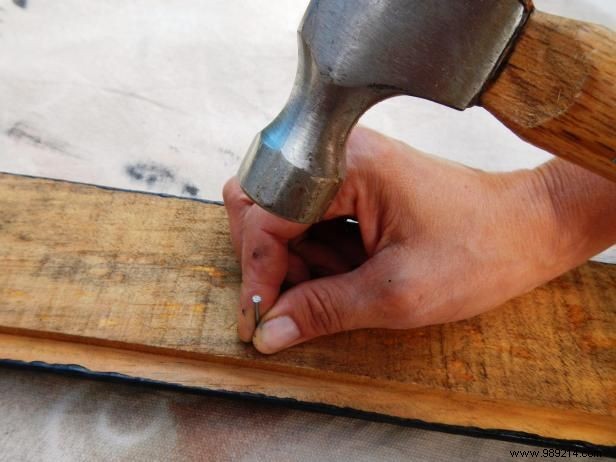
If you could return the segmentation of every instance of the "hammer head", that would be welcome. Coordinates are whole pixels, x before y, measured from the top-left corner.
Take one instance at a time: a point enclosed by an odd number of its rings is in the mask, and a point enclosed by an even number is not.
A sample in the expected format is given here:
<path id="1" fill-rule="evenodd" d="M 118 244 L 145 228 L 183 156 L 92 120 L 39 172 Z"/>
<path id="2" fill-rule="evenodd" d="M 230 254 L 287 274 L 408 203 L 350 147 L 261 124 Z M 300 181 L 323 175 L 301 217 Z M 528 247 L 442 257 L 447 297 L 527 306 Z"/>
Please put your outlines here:
<path id="1" fill-rule="evenodd" d="M 497 70 L 533 7 L 528 0 L 311 0 L 299 30 L 299 62 L 295 83 L 288 102 L 276 119 L 256 136 L 239 170 L 240 183 L 246 194 L 260 206 L 286 219 L 303 223 L 314 223 L 322 217 L 342 183 L 345 169 L 344 147 L 350 131 L 364 112 L 378 102 L 393 96 L 405 94 L 426 99 L 461 110 L 473 105 L 483 89 Z"/>

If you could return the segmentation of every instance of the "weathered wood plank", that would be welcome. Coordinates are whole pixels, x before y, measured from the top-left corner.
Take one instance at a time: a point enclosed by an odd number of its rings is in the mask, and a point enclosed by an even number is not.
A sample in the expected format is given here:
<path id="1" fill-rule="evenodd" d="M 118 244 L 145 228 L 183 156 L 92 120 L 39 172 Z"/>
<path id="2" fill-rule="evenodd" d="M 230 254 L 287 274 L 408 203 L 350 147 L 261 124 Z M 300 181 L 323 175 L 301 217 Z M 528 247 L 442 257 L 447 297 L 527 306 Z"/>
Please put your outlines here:
<path id="1" fill-rule="evenodd" d="M 0 178 L 0 333 L 0 358 L 80 364 L 96 371 L 112 371 L 210 388 L 261 393 L 446 424 L 529 432 L 546 437 L 583 440 L 602 445 L 616 445 L 616 267 L 590 263 L 494 311 L 468 321 L 401 332 L 359 331 L 320 339 L 271 357 L 260 356 L 252 347 L 237 341 L 235 319 L 240 273 L 230 245 L 224 208 L 194 201 L 2 174 Z"/>

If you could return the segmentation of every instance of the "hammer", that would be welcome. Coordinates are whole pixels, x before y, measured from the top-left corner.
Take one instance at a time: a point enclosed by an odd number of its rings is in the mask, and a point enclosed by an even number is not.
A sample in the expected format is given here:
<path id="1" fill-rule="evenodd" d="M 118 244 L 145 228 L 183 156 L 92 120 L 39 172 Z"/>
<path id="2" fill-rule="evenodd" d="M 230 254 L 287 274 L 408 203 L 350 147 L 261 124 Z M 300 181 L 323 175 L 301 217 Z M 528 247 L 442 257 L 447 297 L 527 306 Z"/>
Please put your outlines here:
<path id="1" fill-rule="evenodd" d="M 257 204 L 269 211 L 288 220 L 309 224 L 318 221 L 326 211 L 342 183 L 345 172 L 345 144 L 350 131 L 364 112 L 380 101 L 398 95 L 409 95 L 426 99 L 460 110 L 476 105 L 482 106 L 524 140 L 616 182 L 616 34 L 608 29 L 535 11 L 530 0 L 311 0 L 299 29 L 299 64 L 293 89 L 287 104 L 271 124 L 257 134 L 240 167 L 238 175 L 242 189 Z"/>

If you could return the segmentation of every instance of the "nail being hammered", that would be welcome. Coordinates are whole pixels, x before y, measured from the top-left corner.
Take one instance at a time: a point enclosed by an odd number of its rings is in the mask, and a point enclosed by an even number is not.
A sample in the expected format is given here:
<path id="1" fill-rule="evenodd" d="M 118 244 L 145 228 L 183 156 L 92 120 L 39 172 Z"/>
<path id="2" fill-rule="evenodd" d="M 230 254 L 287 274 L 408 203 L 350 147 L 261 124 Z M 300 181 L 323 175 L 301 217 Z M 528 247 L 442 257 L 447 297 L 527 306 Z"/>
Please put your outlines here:
<path id="1" fill-rule="evenodd" d="M 255 320 L 255 325 L 256 327 L 259 323 L 260 319 L 260 304 L 262 300 L 262 299 L 259 295 L 255 295 L 251 298 L 254 306 Z"/>

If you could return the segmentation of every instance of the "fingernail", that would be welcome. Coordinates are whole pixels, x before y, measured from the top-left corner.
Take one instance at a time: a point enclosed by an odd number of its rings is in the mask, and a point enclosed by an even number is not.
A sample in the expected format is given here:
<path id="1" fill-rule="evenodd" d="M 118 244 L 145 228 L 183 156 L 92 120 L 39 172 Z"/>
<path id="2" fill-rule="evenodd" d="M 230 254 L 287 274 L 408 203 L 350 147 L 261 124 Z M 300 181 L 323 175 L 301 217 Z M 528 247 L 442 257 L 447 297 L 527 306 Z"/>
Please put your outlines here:
<path id="1" fill-rule="evenodd" d="M 273 353 L 283 349 L 299 339 L 300 332 L 295 322 L 288 316 L 280 316 L 264 323 L 257 331 L 255 337 L 255 343 L 258 350 L 264 353 Z"/>

